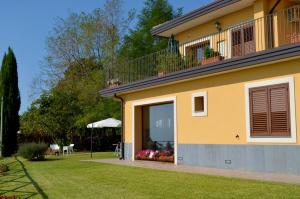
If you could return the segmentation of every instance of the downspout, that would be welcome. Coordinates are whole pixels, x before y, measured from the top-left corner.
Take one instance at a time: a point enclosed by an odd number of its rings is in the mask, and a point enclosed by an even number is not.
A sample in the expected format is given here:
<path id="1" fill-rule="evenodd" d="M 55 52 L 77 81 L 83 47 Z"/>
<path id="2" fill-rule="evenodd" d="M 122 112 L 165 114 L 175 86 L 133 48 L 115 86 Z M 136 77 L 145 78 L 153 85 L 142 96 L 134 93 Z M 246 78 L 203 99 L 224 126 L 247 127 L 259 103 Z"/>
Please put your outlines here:
<path id="1" fill-rule="evenodd" d="M 121 156 L 119 158 L 120 160 L 124 160 L 125 159 L 124 156 L 124 132 L 125 128 L 124 115 L 124 99 L 116 94 L 114 94 L 114 97 L 120 100 L 121 102 L 121 140 L 120 144 L 121 152 Z"/>
<path id="2" fill-rule="evenodd" d="M 269 14 L 272 14 L 274 11 L 276 7 L 277 7 L 281 0 L 277 0 L 277 1 L 274 5 L 269 12 Z"/>

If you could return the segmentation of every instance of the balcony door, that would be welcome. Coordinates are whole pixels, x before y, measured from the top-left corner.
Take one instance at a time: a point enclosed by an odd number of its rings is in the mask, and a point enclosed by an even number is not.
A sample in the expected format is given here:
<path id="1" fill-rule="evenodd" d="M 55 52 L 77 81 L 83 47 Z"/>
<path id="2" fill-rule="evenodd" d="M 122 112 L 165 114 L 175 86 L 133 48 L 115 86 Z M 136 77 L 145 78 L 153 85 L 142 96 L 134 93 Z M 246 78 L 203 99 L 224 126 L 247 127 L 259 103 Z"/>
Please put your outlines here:
<path id="1" fill-rule="evenodd" d="M 186 59 L 189 67 L 194 67 L 200 65 L 202 60 L 203 60 L 204 56 L 204 52 L 207 47 L 210 47 L 210 42 L 208 41 L 203 41 L 198 43 L 197 43 L 193 45 L 186 47 L 187 55 Z"/>
<path id="2" fill-rule="evenodd" d="M 254 27 L 253 23 L 245 25 L 244 25 L 241 27 L 235 29 L 231 31 L 232 47 L 232 57 L 236 57 L 246 55 L 255 52 L 255 48 L 254 31 Z"/>

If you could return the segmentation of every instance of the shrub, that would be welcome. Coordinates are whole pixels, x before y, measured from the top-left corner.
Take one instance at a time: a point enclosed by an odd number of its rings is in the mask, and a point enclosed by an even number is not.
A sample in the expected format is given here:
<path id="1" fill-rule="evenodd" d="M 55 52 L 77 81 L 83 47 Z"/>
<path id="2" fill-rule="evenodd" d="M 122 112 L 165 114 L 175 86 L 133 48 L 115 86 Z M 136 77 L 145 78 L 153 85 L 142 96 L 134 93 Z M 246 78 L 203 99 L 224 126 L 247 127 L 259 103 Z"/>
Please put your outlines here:
<path id="1" fill-rule="evenodd" d="M 19 147 L 18 154 L 19 155 L 26 159 L 31 160 L 44 160 L 45 154 L 48 148 L 48 145 L 44 143 L 28 143 L 24 144 Z"/>
<path id="2" fill-rule="evenodd" d="M 1 164 L 0 162 L 0 174 L 5 172 L 8 171 L 8 166 L 4 164 Z"/>

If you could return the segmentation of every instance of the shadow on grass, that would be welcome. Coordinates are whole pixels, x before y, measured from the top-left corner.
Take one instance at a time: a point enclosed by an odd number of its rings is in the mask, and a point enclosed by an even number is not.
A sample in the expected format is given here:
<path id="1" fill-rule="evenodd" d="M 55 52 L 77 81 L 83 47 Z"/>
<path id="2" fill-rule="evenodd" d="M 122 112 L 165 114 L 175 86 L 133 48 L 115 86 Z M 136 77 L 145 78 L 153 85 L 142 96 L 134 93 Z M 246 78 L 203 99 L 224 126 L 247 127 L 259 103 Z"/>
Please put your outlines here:
<path id="1" fill-rule="evenodd" d="M 48 196 L 46 194 L 36 182 L 29 174 L 22 161 L 21 161 L 16 157 L 15 159 L 20 163 L 24 172 L 27 177 L 31 182 L 35 188 L 42 197 L 44 199 L 48 199 Z"/>
<path id="2" fill-rule="evenodd" d="M 42 161 L 47 161 L 45 162 L 52 161 L 56 161 L 61 160 L 63 159 L 58 157 L 56 158 L 52 158 L 54 157 L 50 158 L 46 158 Z"/>
<path id="3" fill-rule="evenodd" d="M 24 165 L 22 161 L 15 157 L 15 161 L 12 161 L 8 163 L 10 170 L 4 175 L 0 177 L 0 196 L 3 195 L 15 195 L 19 198 L 25 198 L 23 199 L 31 198 L 35 196 L 39 195 L 44 199 L 48 199 L 48 196 L 46 194 L 36 182 L 30 175 Z M 30 186 L 34 186 L 31 189 L 33 190 L 30 190 Z"/>

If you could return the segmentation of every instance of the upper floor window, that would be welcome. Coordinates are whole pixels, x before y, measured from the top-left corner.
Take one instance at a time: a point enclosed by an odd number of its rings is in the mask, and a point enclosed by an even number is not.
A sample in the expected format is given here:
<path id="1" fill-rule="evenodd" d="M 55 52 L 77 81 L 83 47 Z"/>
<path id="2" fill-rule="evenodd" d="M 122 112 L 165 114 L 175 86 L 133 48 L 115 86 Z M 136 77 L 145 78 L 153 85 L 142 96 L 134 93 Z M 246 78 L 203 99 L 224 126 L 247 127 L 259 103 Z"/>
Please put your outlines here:
<path id="1" fill-rule="evenodd" d="M 254 30 L 254 25 L 251 21 L 251 23 L 244 24 L 233 29 L 231 32 L 232 55 L 233 57 L 240 56 L 248 54 L 255 52 Z"/>
<path id="2" fill-rule="evenodd" d="M 186 47 L 186 49 L 187 55 L 190 61 L 195 64 L 200 64 L 203 59 L 204 55 L 204 51 L 207 46 L 208 48 L 210 44 L 209 41 L 203 41 L 205 42 L 200 42 L 190 46 Z"/>

